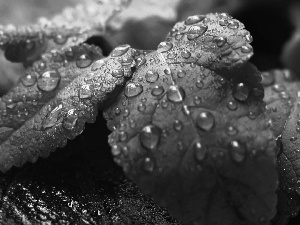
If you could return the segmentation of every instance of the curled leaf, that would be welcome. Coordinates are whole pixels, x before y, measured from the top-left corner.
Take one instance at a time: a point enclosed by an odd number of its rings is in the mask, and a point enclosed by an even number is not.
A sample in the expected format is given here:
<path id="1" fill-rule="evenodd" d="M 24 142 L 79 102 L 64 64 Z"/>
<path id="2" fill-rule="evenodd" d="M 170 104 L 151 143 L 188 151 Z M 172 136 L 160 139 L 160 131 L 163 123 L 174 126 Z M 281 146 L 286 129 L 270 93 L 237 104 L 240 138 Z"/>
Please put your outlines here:
<path id="1" fill-rule="evenodd" d="M 67 138 L 72 139 L 83 131 L 85 122 L 93 122 L 96 118 L 98 107 L 103 106 L 104 102 L 111 94 L 115 93 L 125 80 L 125 77 L 131 76 L 131 68 L 134 64 L 130 60 L 134 51 L 128 46 L 121 46 L 113 51 L 113 56 L 103 59 L 101 51 L 98 47 L 84 45 L 71 47 L 42 56 L 43 60 L 35 63 L 32 67 L 27 70 L 25 75 L 16 86 L 0 99 L 0 152 L 1 156 L 0 161 L 0 170 L 4 172 L 12 166 L 22 166 L 26 161 L 35 162 L 39 156 L 47 157 L 51 151 L 66 144 Z"/>
<path id="2" fill-rule="evenodd" d="M 252 52 L 242 52 L 242 46 L 248 46 L 247 33 L 241 23 L 224 14 L 209 14 L 205 16 L 199 15 L 189 17 L 186 21 L 177 24 L 165 41 L 159 45 L 156 52 L 137 52 L 136 59 L 137 69 L 132 78 L 127 84 L 115 103 L 104 113 L 109 127 L 114 132 L 108 137 L 116 163 L 121 165 L 130 178 L 135 180 L 144 193 L 151 195 L 157 203 L 167 207 L 171 215 L 185 223 L 214 224 L 266 224 L 275 214 L 277 180 L 273 137 L 264 115 L 263 89 L 260 83 L 260 74 L 253 65 L 244 62 L 251 56 Z M 218 46 L 216 40 L 227 40 Z"/>

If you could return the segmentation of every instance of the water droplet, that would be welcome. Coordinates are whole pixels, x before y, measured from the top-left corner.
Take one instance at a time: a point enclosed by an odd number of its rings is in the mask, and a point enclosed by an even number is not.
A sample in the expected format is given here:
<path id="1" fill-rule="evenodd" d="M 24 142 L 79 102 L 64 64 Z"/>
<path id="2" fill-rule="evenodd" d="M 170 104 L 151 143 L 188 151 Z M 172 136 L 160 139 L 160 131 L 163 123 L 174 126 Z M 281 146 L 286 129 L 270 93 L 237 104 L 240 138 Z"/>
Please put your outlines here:
<path id="1" fill-rule="evenodd" d="M 166 75 L 170 75 L 172 72 L 170 68 L 166 68 L 165 70 L 164 68 L 164 72 Z"/>
<path id="2" fill-rule="evenodd" d="M 168 101 L 165 99 L 164 98 L 161 102 L 161 104 L 160 104 L 162 108 L 166 108 L 168 105 Z"/>
<path id="3" fill-rule="evenodd" d="M 213 128 L 215 121 L 214 117 L 212 113 L 207 111 L 205 111 L 200 113 L 197 119 L 197 126 L 201 129 L 205 131 L 209 131 Z"/>
<path id="4" fill-rule="evenodd" d="M 68 39 L 68 36 L 60 34 L 56 34 L 58 35 L 55 35 L 53 39 L 56 44 L 62 45 L 66 43 Z"/>
<path id="5" fill-rule="evenodd" d="M 140 57 L 136 59 L 136 67 L 139 67 L 146 63 L 146 59 L 144 57 Z"/>
<path id="6" fill-rule="evenodd" d="M 173 48 L 173 44 L 170 42 L 162 42 L 158 45 L 157 52 L 162 53 L 166 52 Z"/>
<path id="7" fill-rule="evenodd" d="M 79 97 L 82 99 L 90 98 L 92 94 L 92 89 L 91 91 L 90 85 L 84 84 L 86 85 L 82 85 L 79 90 Z"/>
<path id="8" fill-rule="evenodd" d="M 275 84 L 274 86 L 273 84 L 272 90 L 279 93 L 280 92 L 285 91 L 285 87 L 284 86 L 279 84 Z"/>
<path id="9" fill-rule="evenodd" d="M 291 137 L 290 136 L 290 141 L 293 142 L 297 140 L 297 137 L 293 137 L 295 136 Z"/>
<path id="10" fill-rule="evenodd" d="M 174 130 L 179 131 L 181 131 L 183 129 L 183 125 L 181 121 L 179 120 L 175 120 L 173 124 L 173 126 Z"/>
<path id="11" fill-rule="evenodd" d="M 153 159 L 149 157 L 145 157 L 142 162 L 142 168 L 144 171 L 152 173 L 154 171 L 155 167 L 155 163 L 154 159 Z"/>
<path id="12" fill-rule="evenodd" d="M 167 98 L 172 102 L 177 102 L 175 103 L 181 102 L 183 101 L 185 97 L 185 93 L 184 89 L 180 86 L 176 85 L 171 85 L 168 90 L 167 93 Z"/>
<path id="13" fill-rule="evenodd" d="M 62 118 L 61 114 L 63 109 L 63 107 L 61 103 L 60 105 L 54 108 L 45 118 L 42 122 L 42 128 L 44 129 L 53 127 L 53 126 L 59 122 L 61 122 Z"/>
<path id="14" fill-rule="evenodd" d="M 231 136 L 236 135 L 238 133 L 237 129 L 232 126 L 228 126 L 227 129 L 227 134 Z"/>
<path id="15" fill-rule="evenodd" d="M 193 102 L 194 100 L 194 103 L 196 106 L 201 104 L 201 102 L 202 102 L 200 97 L 199 96 L 195 96 Z"/>
<path id="16" fill-rule="evenodd" d="M 274 84 L 275 81 L 274 74 L 270 72 L 264 72 L 261 74 L 262 78 L 261 84 L 264 86 L 268 86 Z"/>
<path id="17" fill-rule="evenodd" d="M 183 51 L 182 49 L 181 56 L 186 59 L 190 58 L 191 54 L 188 50 L 184 49 Z"/>
<path id="18" fill-rule="evenodd" d="M 201 88 L 205 85 L 204 84 L 203 80 L 199 79 L 197 79 L 196 83 L 196 87 Z"/>
<path id="19" fill-rule="evenodd" d="M 120 115 L 121 111 L 121 110 L 118 106 L 115 110 L 115 115 L 118 115 L 116 116 Z"/>
<path id="20" fill-rule="evenodd" d="M 197 25 L 199 26 L 194 26 L 190 27 L 190 28 L 187 33 L 187 36 L 188 40 L 192 40 L 202 35 L 207 31 L 208 27 L 207 25 Z"/>
<path id="21" fill-rule="evenodd" d="M 179 78 L 183 78 L 186 74 L 187 73 L 183 70 L 179 70 L 177 74 L 177 75 Z"/>
<path id="22" fill-rule="evenodd" d="M 116 78 L 119 78 L 124 76 L 124 72 L 122 68 L 120 69 L 116 69 L 112 71 L 112 76 Z"/>
<path id="23" fill-rule="evenodd" d="M 233 20 L 229 20 L 228 23 L 227 27 L 231 29 L 237 29 L 239 27 L 239 23 L 238 22 Z"/>
<path id="24" fill-rule="evenodd" d="M 29 87 L 27 86 L 31 86 L 35 84 L 37 80 L 37 78 L 35 74 L 30 74 L 26 75 L 27 76 L 21 78 L 21 82 L 22 82 L 24 86 Z"/>
<path id="25" fill-rule="evenodd" d="M 240 163 L 244 161 L 246 157 L 247 152 L 245 147 L 241 145 L 240 144 L 238 141 L 234 140 L 235 141 L 231 141 L 229 151 L 230 157 L 236 162 Z"/>
<path id="26" fill-rule="evenodd" d="M 224 19 L 220 19 L 219 21 L 219 25 L 224 26 L 226 26 L 228 24 L 228 20 Z"/>
<path id="27" fill-rule="evenodd" d="M 253 41 L 253 38 L 250 33 L 247 33 L 245 36 L 247 42 L 249 42 L 249 43 Z"/>
<path id="28" fill-rule="evenodd" d="M 81 55 L 77 58 L 76 62 L 76 66 L 79 68 L 85 68 L 91 65 L 93 61 L 91 57 L 89 55 L 85 54 L 82 55 Z"/>
<path id="29" fill-rule="evenodd" d="M 133 82 L 130 83 L 126 85 L 124 93 L 126 97 L 133 97 L 137 96 L 143 92 L 143 86 L 139 83 L 131 83 Z"/>
<path id="30" fill-rule="evenodd" d="M 124 54 L 129 50 L 130 46 L 131 45 L 124 44 L 126 45 L 121 45 L 119 46 L 114 49 L 113 50 L 111 54 L 112 57 L 116 57 L 120 56 Z"/>
<path id="31" fill-rule="evenodd" d="M 157 96 L 161 95 L 164 91 L 164 88 L 161 86 L 155 85 L 157 86 L 154 86 L 151 92 L 151 93 L 153 96 Z"/>
<path id="32" fill-rule="evenodd" d="M 249 89 L 247 85 L 243 83 L 238 83 L 240 84 L 237 84 L 233 91 L 233 95 L 236 100 L 242 101 L 246 101 L 249 95 Z"/>
<path id="33" fill-rule="evenodd" d="M 228 109 L 233 111 L 237 109 L 238 107 L 238 106 L 237 102 L 233 101 L 229 101 L 227 104 L 227 107 Z"/>
<path id="34" fill-rule="evenodd" d="M 142 103 L 138 105 L 138 111 L 142 112 L 145 111 L 146 107 L 146 105 Z"/>
<path id="35" fill-rule="evenodd" d="M 148 71 L 145 76 L 147 82 L 152 83 L 156 82 L 159 76 L 157 72 L 149 71 Z"/>
<path id="36" fill-rule="evenodd" d="M 197 142 L 194 142 L 193 147 L 193 151 L 195 159 L 199 162 L 203 161 L 203 160 L 206 156 L 207 155 L 207 151 L 205 147 L 203 146 L 202 145 L 199 141 L 195 141 Z"/>
<path id="37" fill-rule="evenodd" d="M 203 15 L 192 15 L 194 16 L 190 16 L 185 20 L 184 24 L 185 22 L 185 25 L 192 25 L 196 23 L 198 23 L 202 21 L 207 17 Z"/>
<path id="38" fill-rule="evenodd" d="M 39 77 L 37 81 L 37 85 L 40 90 L 47 91 L 51 91 L 55 89 L 58 85 L 60 81 L 61 78 L 59 72 L 55 70 L 50 70 L 45 72 Z"/>
<path id="39" fill-rule="evenodd" d="M 127 137 L 127 133 L 124 131 L 120 131 L 119 134 L 119 140 L 122 142 L 126 141 Z"/>
<path id="40" fill-rule="evenodd" d="M 252 120 L 254 120 L 256 118 L 256 114 L 254 112 L 250 111 L 248 115 L 248 118 Z"/>
<path id="41" fill-rule="evenodd" d="M 92 66 L 91 69 L 91 71 L 95 71 L 99 69 L 105 64 L 104 60 L 100 59 L 100 60 L 95 61 Z"/>
<path id="42" fill-rule="evenodd" d="M 225 44 L 227 40 L 226 41 L 226 37 L 215 37 L 213 40 L 217 45 L 219 47 L 225 46 L 223 45 Z"/>
<path id="43" fill-rule="evenodd" d="M 247 46 L 242 46 L 241 48 L 241 52 L 244 53 L 249 53 L 253 51 L 253 48 L 249 45 Z"/>
<path id="44" fill-rule="evenodd" d="M 151 124 L 144 127 L 143 128 L 141 131 L 139 138 L 142 145 L 143 146 L 148 150 L 152 150 L 156 148 L 159 143 L 161 134 L 162 132 L 160 128 L 156 126 Z"/>
<path id="45" fill-rule="evenodd" d="M 295 191 L 299 196 L 300 194 L 300 180 L 297 180 L 294 187 Z"/>
<path id="46" fill-rule="evenodd" d="M 70 110 L 69 110 L 63 120 L 63 123 L 62 124 L 65 129 L 70 130 L 74 129 L 77 121 L 78 120 L 78 116 L 75 110 L 76 109 L 72 109 Z"/>

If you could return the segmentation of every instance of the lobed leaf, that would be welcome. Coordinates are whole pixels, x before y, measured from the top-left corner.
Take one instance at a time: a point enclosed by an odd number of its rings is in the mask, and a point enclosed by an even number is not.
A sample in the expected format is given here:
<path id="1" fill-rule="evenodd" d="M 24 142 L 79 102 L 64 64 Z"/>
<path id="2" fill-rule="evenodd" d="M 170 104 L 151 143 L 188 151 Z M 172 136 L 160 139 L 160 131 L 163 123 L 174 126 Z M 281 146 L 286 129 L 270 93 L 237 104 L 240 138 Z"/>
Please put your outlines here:
<path id="1" fill-rule="evenodd" d="M 60 49 L 63 47 L 77 45 L 83 42 L 88 38 L 95 35 L 101 35 L 105 34 L 107 22 L 116 15 L 120 10 L 128 5 L 130 1 L 124 0 L 99 1 L 93 0 L 87 0 L 73 8 L 65 8 L 62 13 L 55 16 L 49 20 L 45 18 L 40 18 L 38 22 L 33 25 L 16 27 L 12 25 L 8 25 L 0 27 L 0 47 L 4 52 L 7 59 L 14 62 L 24 62 L 26 65 L 31 63 L 38 59 L 44 53 L 48 53 L 52 50 L 56 49 Z"/>
<path id="2" fill-rule="evenodd" d="M 167 207 L 171 215 L 185 223 L 210 224 L 264 224 L 275 215 L 277 179 L 275 164 L 275 143 L 264 113 L 263 91 L 260 74 L 253 65 L 244 62 L 252 55 L 252 48 L 249 44 L 250 36 L 241 23 L 225 14 L 209 14 L 192 16 L 176 25 L 164 42 L 159 45 L 157 51 L 151 52 L 137 51 L 135 58 L 137 67 L 132 79 L 128 81 L 123 91 L 104 115 L 108 122 L 108 127 L 114 132 L 108 137 L 116 163 L 121 165 L 128 176 L 136 181 L 143 192 L 152 196 L 157 203 Z"/>
<path id="3" fill-rule="evenodd" d="M 98 47 L 91 46 L 85 45 L 69 47 L 61 51 L 57 51 L 50 54 L 46 54 L 42 56 L 43 60 L 35 63 L 31 68 L 27 69 L 25 75 L 16 86 L 0 99 L 0 169 L 3 173 L 13 166 L 22 166 L 26 161 L 35 162 L 39 156 L 46 157 L 58 147 L 62 147 L 66 144 L 67 138 L 72 139 L 83 131 L 85 122 L 94 122 L 98 111 L 98 107 L 102 107 L 105 100 L 118 90 L 125 80 L 125 77 L 131 76 L 131 67 L 134 65 L 131 60 L 132 55 L 134 51 L 128 46 L 122 46 L 114 50 L 113 55 L 103 59 L 101 51 Z"/>

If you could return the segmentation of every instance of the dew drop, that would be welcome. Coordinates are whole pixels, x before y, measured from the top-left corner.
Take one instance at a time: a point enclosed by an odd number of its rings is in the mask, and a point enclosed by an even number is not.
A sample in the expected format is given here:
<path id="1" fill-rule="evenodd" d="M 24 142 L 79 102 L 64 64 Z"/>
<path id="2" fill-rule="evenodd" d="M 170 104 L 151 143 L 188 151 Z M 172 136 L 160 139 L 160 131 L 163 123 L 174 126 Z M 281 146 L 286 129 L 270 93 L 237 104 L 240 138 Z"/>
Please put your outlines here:
<path id="1" fill-rule="evenodd" d="M 236 110 L 238 107 L 238 106 L 237 102 L 233 101 L 229 101 L 227 104 L 227 108 L 232 111 Z"/>
<path id="2" fill-rule="evenodd" d="M 126 45 L 121 45 L 119 46 L 114 49 L 113 50 L 111 54 L 112 57 L 116 57 L 120 56 L 124 54 L 129 50 L 130 46 L 131 45 L 124 44 Z"/>
<path id="3" fill-rule="evenodd" d="M 30 75 L 32 74 L 30 74 L 26 75 L 27 76 L 21 78 L 21 83 L 22 81 L 23 85 L 27 87 L 30 86 L 34 85 L 36 83 L 37 79 L 36 75 L 34 74 Z"/>
<path id="4" fill-rule="evenodd" d="M 81 55 L 77 58 L 76 62 L 76 66 L 79 68 L 85 68 L 91 65 L 93 61 L 91 57 L 89 55 L 85 54 L 82 55 Z"/>
<path id="5" fill-rule="evenodd" d="M 203 161 L 206 156 L 207 152 L 206 148 L 202 146 L 202 145 L 199 141 L 195 141 L 197 142 L 194 142 L 193 147 L 194 158 L 199 162 Z"/>
<path id="6" fill-rule="evenodd" d="M 228 22 L 227 27 L 231 29 L 237 29 L 239 27 L 239 23 L 237 21 L 231 20 L 229 21 Z"/>
<path id="7" fill-rule="evenodd" d="M 123 142 L 127 140 L 127 133 L 124 131 L 120 131 L 119 134 L 119 139 L 122 143 Z"/>
<path id="8" fill-rule="evenodd" d="M 237 129 L 232 126 L 228 126 L 227 128 L 227 132 L 226 133 L 231 136 L 236 135 L 238 133 Z"/>
<path id="9" fill-rule="evenodd" d="M 152 173 L 154 171 L 155 167 L 155 163 L 154 159 L 153 159 L 149 157 L 145 157 L 142 162 L 142 169 L 147 172 Z"/>
<path id="10" fill-rule="evenodd" d="M 160 128 L 156 126 L 151 124 L 152 125 L 148 125 L 142 128 L 139 138 L 142 145 L 144 147 L 148 150 L 152 150 L 156 148 L 159 143 L 161 134 L 162 132 Z"/>
<path id="11" fill-rule="evenodd" d="M 145 111 L 146 107 L 146 105 L 142 103 L 140 104 L 139 104 L 137 108 L 138 110 L 138 111 L 142 112 Z"/>
<path id="12" fill-rule="evenodd" d="M 230 157 L 236 162 L 240 163 L 244 161 L 246 157 L 247 152 L 245 147 L 241 145 L 240 144 L 238 141 L 234 140 L 235 141 L 231 141 L 229 151 Z"/>
<path id="13" fill-rule="evenodd" d="M 202 35 L 207 31 L 208 27 L 207 25 L 201 25 L 197 26 L 194 26 L 190 27 L 189 31 L 187 32 L 187 36 L 188 40 L 192 40 Z"/>
<path id="14" fill-rule="evenodd" d="M 285 91 L 285 87 L 284 86 L 279 84 L 275 84 L 274 86 L 273 84 L 272 90 L 278 93 L 284 91 Z"/>
<path id="15" fill-rule="evenodd" d="M 241 52 L 244 53 L 249 53 L 253 51 L 253 49 L 250 45 L 248 46 L 242 46 L 241 48 Z"/>
<path id="16" fill-rule="evenodd" d="M 147 82 L 152 83 L 156 82 L 159 76 L 157 72 L 149 71 L 148 71 L 145 76 Z"/>
<path id="17" fill-rule="evenodd" d="M 273 84 L 274 84 L 275 81 L 274 74 L 269 72 L 264 72 L 261 74 L 262 78 L 261 84 L 264 86 L 269 86 Z"/>
<path id="18" fill-rule="evenodd" d="M 136 67 L 139 67 L 146 63 L 146 59 L 144 57 L 140 57 L 136 59 Z"/>
<path id="19" fill-rule="evenodd" d="M 63 35 L 59 34 L 58 34 L 56 35 L 55 35 L 54 39 L 53 39 L 56 44 L 62 45 L 66 43 L 68 39 L 68 36 Z"/>
<path id="20" fill-rule="evenodd" d="M 214 117 L 212 113 L 207 111 L 203 111 L 205 112 L 201 112 L 198 117 L 196 122 L 198 127 L 203 130 L 206 131 L 210 131 L 213 127 L 215 123 L 215 121 Z"/>
<path id="21" fill-rule="evenodd" d="M 60 105 L 54 108 L 49 114 L 42 122 L 42 128 L 44 129 L 53 127 L 61 118 L 62 120 L 61 112 L 62 114 L 63 107 L 61 103 Z"/>
<path id="22" fill-rule="evenodd" d="M 224 46 L 224 45 L 226 42 L 227 41 L 225 37 L 216 37 L 212 40 L 218 45 L 216 46 L 220 47 Z"/>
<path id="23" fill-rule="evenodd" d="M 188 50 L 184 49 L 183 51 L 182 49 L 181 56 L 186 59 L 190 58 L 191 54 Z"/>
<path id="24" fill-rule="evenodd" d="M 238 83 L 240 84 L 237 84 L 233 91 L 233 97 L 237 100 L 242 101 L 246 101 L 249 95 L 249 89 L 247 85 L 243 83 Z"/>
<path id="25" fill-rule="evenodd" d="M 202 102 L 200 97 L 199 96 L 195 96 L 193 102 L 194 100 L 194 103 L 196 106 L 201 104 L 201 102 Z"/>
<path id="26" fill-rule="evenodd" d="M 118 115 L 116 116 L 120 115 L 121 111 L 121 110 L 118 106 L 115 110 L 115 115 Z"/>
<path id="27" fill-rule="evenodd" d="M 160 104 L 162 108 L 166 108 L 168 105 L 168 101 L 165 99 L 163 99 Z"/>
<path id="28" fill-rule="evenodd" d="M 199 79 L 197 79 L 196 84 L 197 89 L 198 88 L 202 88 L 204 85 L 204 84 L 203 80 Z"/>
<path id="29" fill-rule="evenodd" d="M 177 74 L 177 75 L 179 78 L 183 78 L 186 74 L 187 73 L 183 70 L 179 70 Z"/>
<path id="30" fill-rule="evenodd" d="M 157 52 L 162 53 L 166 52 L 173 48 L 173 44 L 170 42 L 162 42 L 158 45 Z"/>
<path id="31" fill-rule="evenodd" d="M 161 86 L 155 85 L 157 86 L 154 86 L 151 92 L 151 93 L 153 96 L 157 96 L 161 95 L 164 91 L 164 88 Z"/>
<path id="32" fill-rule="evenodd" d="M 74 129 L 77 121 L 78 120 L 78 116 L 75 110 L 74 109 L 70 109 L 72 110 L 69 110 L 63 120 L 63 123 L 62 124 L 65 129 L 70 130 Z"/>
<path id="33" fill-rule="evenodd" d="M 37 85 L 40 90 L 47 91 L 51 91 L 55 89 L 58 85 L 60 81 L 61 78 L 59 72 L 55 70 L 50 70 L 45 72 L 39 77 L 37 81 Z"/>
<path id="34" fill-rule="evenodd" d="M 116 78 L 119 78 L 124 76 L 124 72 L 122 68 L 120 69 L 116 69 L 112 71 L 112 76 Z"/>
<path id="35" fill-rule="evenodd" d="M 79 93 L 79 97 L 82 99 L 90 98 L 92 94 L 92 89 L 91 91 L 90 85 L 84 84 L 86 85 L 82 85 L 80 88 Z"/>
<path id="36" fill-rule="evenodd" d="M 183 125 L 181 121 L 179 120 L 175 120 L 173 124 L 173 127 L 175 131 L 181 131 L 183 129 Z"/>
<path id="37" fill-rule="evenodd" d="M 194 16 L 190 16 L 185 20 L 184 24 L 185 22 L 185 25 L 192 25 L 196 23 L 198 23 L 202 21 L 207 17 L 203 15 L 192 15 Z"/>
<path id="38" fill-rule="evenodd" d="M 300 180 L 297 180 L 294 187 L 295 192 L 299 195 L 300 195 Z"/>
<path id="39" fill-rule="evenodd" d="M 130 83 L 126 85 L 124 93 L 126 97 L 133 97 L 137 96 L 143 92 L 143 86 L 139 83 L 131 83 L 133 82 Z"/>
<path id="40" fill-rule="evenodd" d="M 294 137 L 294 136 L 290 138 L 290 141 L 293 142 L 297 140 L 297 137 Z"/>
<path id="41" fill-rule="evenodd" d="M 176 85 L 171 85 L 168 90 L 167 93 L 167 97 L 171 102 L 175 102 L 178 103 L 183 101 L 185 97 L 185 93 L 184 89 L 180 86 Z"/>

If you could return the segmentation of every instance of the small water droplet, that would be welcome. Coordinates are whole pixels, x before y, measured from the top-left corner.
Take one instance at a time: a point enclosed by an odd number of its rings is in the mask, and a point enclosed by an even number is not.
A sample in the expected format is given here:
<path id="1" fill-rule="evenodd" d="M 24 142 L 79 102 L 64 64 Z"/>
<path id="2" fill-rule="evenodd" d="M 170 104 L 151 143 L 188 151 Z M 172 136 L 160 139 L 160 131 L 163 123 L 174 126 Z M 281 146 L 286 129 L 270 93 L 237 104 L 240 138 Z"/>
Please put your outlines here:
<path id="1" fill-rule="evenodd" d="M 65 129 L 70 130 L 74 129 L 77 121 L 78 120 L 78 116 L 76 111 L 74 110 L 76 109 L 72 109 L 68 111 L 63 120 L 63 123 L 62 124 Z"/>
<path id="2" fill-rule="evenodd" d="M 165 99 L 164 98 L 161 102 L 161 104 L 160 104 L 162 108 L 166 108 L 168 105 L 168 101 Z"/>
<path id="3" fill-rule="evenodd" d="M 191 54 L 188 50 L 184 49 L 183 51 L 182 49 L 181 56 L 186 59 L 190 58 Z"/>
<path id="4" fill-rule="evenodd" d="M 227 108 L 232 111 L 236 110 L 238 107 L 238 106 L 237 102 L 233 101 L 229 101 L 227 104 Z"/>
<path id="5" fill-rule="evenodd" d="M 194 158 L 199 162 L 203 161 L 207 154 L 207 151 L 205 147 L 203 146 L 202 145 L 199 141 L 195 141 L 197 142 L 194 142 L 193 147 Z"/>
<path id="6" fill-rule="evenodd" d="M 130 115 L 130 111 L 127 107 L 124 111 L 124 116 L 127 117 Z"/>
<path id="7" fill-rule="evenodd" d="M 119 78 L 124 76 L 124 72 L 122 68 L 120 69 L 116 69 L 112 71 L 112 76 L 116 78 Z"/>
<path id="8" fill-rule="evenodd" d="M 207 25 L 199 25 L 195 26 L 191 26 L 187 33 L 187 36 L 188 40 L 192 40 L 202 35 L 207 31 L 208 27 Z"/>
<path id="9" fill-rule="evenodd" d="M 63 109 L 62 103 L 52 110 L 42 122 L 42 128 L 44 129 L 53 127 L 53 126 L 59 122 L 61 122 L 62 118 L 61 114 Z"/>
<path id="10" fill-rule="evenodd" d="M 240 144 L 238 141 L 234 140 L 235 141 L 231 141 L 229 151 L 230 157 L 236 162 L 240 163 L 244 161 L 246 157 L 247 152 L 245 147 L 241 145 Z"/>
<path id="11" fill-rule="evenodd" d="M 244 53 L 249 53 L 253 51 L 253 48 L 249 45 L 247 46 L 242 46 L 241 48 L 241 52 Z"/>
<path id="12" fill-rule="evenodd" d="M 235 29 L 239 28 L 239 23 L 238 22 L 233 20 L 229 20 L 227 26 L 227 27 L 231 29 Z"/>
<path id="13" fill-rule="evenodd" d="M 127 133 L 124 131 L 120 131 L 119 134 L 119 139 L 122 143 L 123 142 L 127 140 Z"/>
<path id="14" fill-rule="evenodd" d="M 223 44 L 225 44 L 227 40 L 226 37 L 216 37 L 212 40 L 218 45 L 216 46 L 221 47 L 225 45 Z"/>
<path id="15" fill-rule="evenodd" d="M 171 102 L 175 102 L 178 103 L 183 101 L 185 97 L 185 93 L 184 89 L 180 86 L 176 85 L 171 85 L 168 90 L 167 93 L 167 97 Z"/>
<path id="16" fill-rule="evenodd" d="M 166 52 L 173 48 L 173 44 L 170 42 L 162 42 L 158 45 L 157 52 L 162 53 Z"/>
<path id="17" fill-rule="evenodd" d="M 142 145 L 143 146 L 148 150 L 152 150 L 156 148 L 159 143 L 161 134 L 162 132 L 160 128 L 154 125 L 150 124 L 142 128 L 139 138 Z"/>
<path id="18" fill-rule="evenodd" d="M 179 70 L 177 74 L 177 75 L 179 78 L 183 78 L 186 74 L 187 73 L 183 70 Z"/>
<path id="19" fill-rule="evenodd" d="M 68 36 L 60 34 L 56 34 L 58 35 L 55 35 L 53 39 L 56 44 L 62 45 L 66 43 L 68 39 Z"/>
<path id="20" fill-rule="evenodd" d="M 143 57 L 138 57 L 136 60 L 136 67 L 139 67 L 145 64 L 146 63 L 146 59 Z"/>
<path id="21" fill-rule="evenodd" d="M 151 92 L 151 93 L 153 96 L 157 96 L 161 95 L 164 91 L 164 88 L 161 86 L 155 85 L 157 86 L 154 86 Z"/>
<path id="22" fill-rule="evenodd" d="M 90 56 L 86 54 L 83 54 L 79 56 L 76 61 L 76 66 L 79 68 L 85 68 L 91 65 L 93 61 L 91 57 Z"/>
<path id="23" fill-rule="evenodd" d="M 300 180 L 297 180 L 294 187 L 295 191 L 299 196 L 300 194 Z"/>
<path id="24" fill-rule="evenodd" d="M 173 124 L 173 127 L 175 131 L 181 131 L 183 129 L 183 125 L 181 121 L 179 120 L 175 120 Z"/>
<path id="25" fill-rule="evenodd" d="M 140 104 L 139 104 L 137 108 L 138 110 L 138 111 L 142 112 L 145 111 L 146 107 L 146 105 L 142 103 Z"/>
<path id="26" fill-rule="evenodd" d="M 200 97 L 199 96 L 195 96 L 193 102 L 194 100 L 194 103 L 196 106 L 201 104 L 202 101 Z"/>
<path id="27" fill-rule="evenodd" d="M 143 92 L 143 86 L 139 83 L 133 83 L 131 82 L 126 85 L 124 93 L 126 97 L 133 97 L 137 96 Z"/>
<path id="28" fill-rule="evenodd" d="M 155 167 L 155 163 L 154 159 L 153 159 L 149 157 L 145 157 L 142 162 L 142 169 L 147 172 L 152 173 L 154 171 Z"/>
<path id="29" fill-rule="evenodd" d="M 115 110 L 115 115 L 118 115 L 116 116 L 120 115 L 121 111 L 121 110 L 118 106 Z"/>
<path id="30" fill-rule="evenodd" d="M 164 68 L 164 72 L 166 75 L 170 75 L 172 72 L 170 68 L 166 68 L 165 70 Z"/>
<path id="31" fill-rule="evenodd" d="M 238 133 L 237 129 L 232 126 L 228 126 L 227 129 L 227 134 L 231 136 L 236 135 Z"/>
<path id="32" fill-rule="evenodd" d="M 185 25 L 192 25 L 196 23 L 198 23 L 202 21 L 207 17 L 203 15 L 192 15 L 194 16 L 190 16 L 185 20 L 184 24 L 185 22 Z"/>
<path id="33" fill-rule="evenodd" d="M 31 86 L 35 84 L 37 80 L 37 78 L 35 74 L 30 74 L 26 75 L 27 76 L 21 78 L 21 82 L 22 82 L 24 86 L 29 87 L 27 86 Z"/>
<path id="34" fill-rule="evenodd" d="M 147 82 L 152 83 L 156 82 L 159 76 L 157 72 L 149 71 L 148 71 L 145 76 Z"/>
<path id="35" fill-rule="evenodd" d="M 249 95 L 249 89 L 247 85 L 243 83 L 240 83 L 236 85 L 233 91 L 233 97 L 237 100 L 242 101 L 246 101 Z"/>
<path id="36" fill-rule="evenodd" d="M 213 128 L 215 121 L 214 117 L 212 113 L 207 111 L 205 111 L 200 113 L 197 119 L 197 126 L 201 129 L 205 131 L 209 131 Z"/>
<path id="37" fill-rule="evenodd" d="M 295 136 L 291 137 L 290 136 L 290 141 L 293 142 L 297 140 L 297 137 L 293 137 Z"/>
<path id="38" fill-rule="evenodd" d="M 248 118 L 252 120 L 254 120 L 256 118 L 256 114 L 254 112 L 250 111 L 248 115 Z"/>
<path id="39" fill-rule="evenodd" d="M 84 84 L 86 85 L 82 85 L 79 90 L 79 98 L 83 99 L 90 98 L 92 94 L 92 91 L 90 85 Z"/>
<path id="40" fill-rule="evenodd" d="M 40 90 L 47 91 L 51 91 L 55 89 L 58 85 L 60 81 L 61 78 L 59 72 L 55 70 L 50 70 L 45 72 L 39 77 L 37 81 L 37 85 Z"/>
<path id="41" fill-rule="evenodd" d="M 202 88 L 204 85 L 204 84 L 203 80 L 199 79 L 197 79 L 196 84 L 197 89 L 198 88 Z"/>
<path id="42" fill-rule="evenodd" d="M 275 84 L 274 86 L 273 84 L 272 90 L 278 93 L 284 91 L 285 91 L 285 87 L 284 86 L 279 84 Z"/>
<path id="43" fill-rule="evenodd" d="M 124 54 L 129 50 L 130 46 L 131 45 L 124 44 L 126 45 L 121 45 L 119 46 L 114 49 L 113 50 L 111 54 L 112 57 L 116 57 L 120 56 Z"/>

